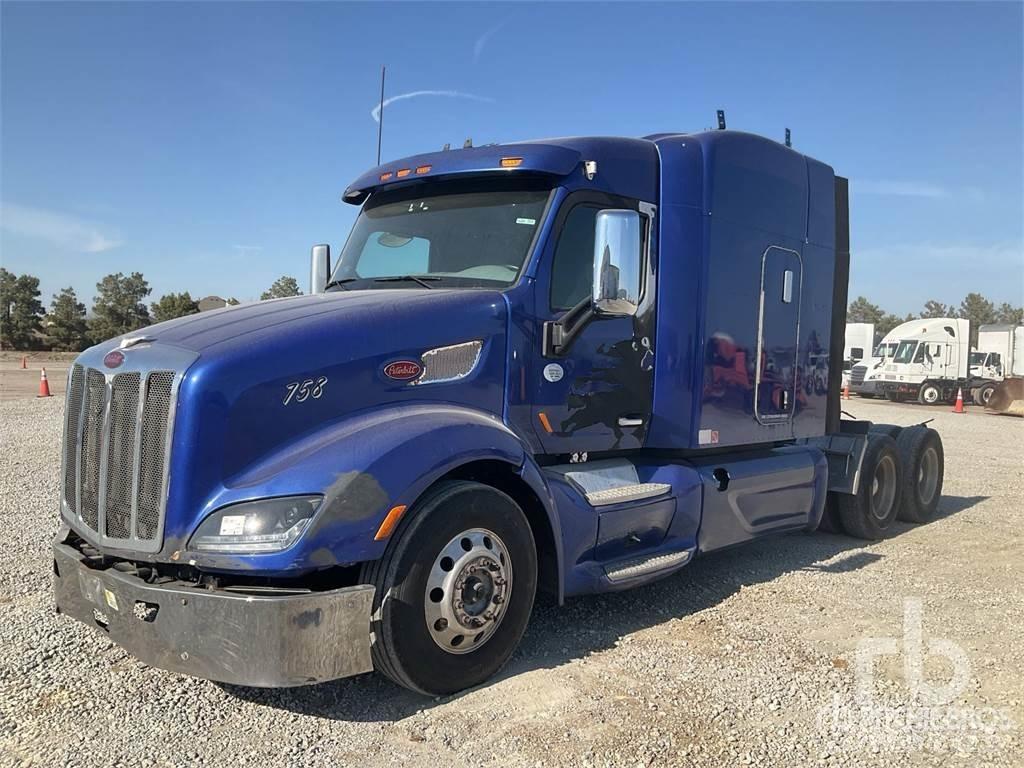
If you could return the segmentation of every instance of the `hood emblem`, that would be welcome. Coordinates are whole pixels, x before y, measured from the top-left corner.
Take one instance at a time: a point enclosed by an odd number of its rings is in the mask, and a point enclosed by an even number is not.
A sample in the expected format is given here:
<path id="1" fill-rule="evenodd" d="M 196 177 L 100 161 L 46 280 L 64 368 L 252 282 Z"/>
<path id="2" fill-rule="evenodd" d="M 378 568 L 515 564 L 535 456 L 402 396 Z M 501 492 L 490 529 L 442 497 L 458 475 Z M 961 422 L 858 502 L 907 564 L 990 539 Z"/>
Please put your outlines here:
<path id="1" fill-rule="evenodd" d="M 392 379 L 403 381 L 407 381 L 417 378 L 422 372 L 422 365 L 418 362 L 407 360 L 403 360 L 390 363 L 383 368 L 384 375 Z"/>
<path id="2" fill-rule="evenodd" d="M 104 365 L 109 368 L 116 368 L 123 364 L 126 356 L 119 350 L 112 350 L 105 355 L 103 359 Z"/>

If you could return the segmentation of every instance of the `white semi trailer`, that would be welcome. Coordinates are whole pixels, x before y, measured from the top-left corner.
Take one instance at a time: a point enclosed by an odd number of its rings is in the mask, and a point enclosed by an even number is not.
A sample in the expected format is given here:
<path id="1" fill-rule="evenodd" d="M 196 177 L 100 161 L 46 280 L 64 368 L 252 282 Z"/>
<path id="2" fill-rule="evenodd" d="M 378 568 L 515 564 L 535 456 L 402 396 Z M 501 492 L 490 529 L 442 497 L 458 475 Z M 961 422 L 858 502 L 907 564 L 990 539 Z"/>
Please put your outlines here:
<path id="1" fill-rule="evenodd" d="M 971 388 L 971 396 L 975 402 L 988 405 L 997 384 L 1005 379 L 1024 377 L 1024 325 L 1002 324 L 980 325 L 977 348 L 970 355 L 969 373 L 972 378 L 984 380 L 982 384 Z"/>

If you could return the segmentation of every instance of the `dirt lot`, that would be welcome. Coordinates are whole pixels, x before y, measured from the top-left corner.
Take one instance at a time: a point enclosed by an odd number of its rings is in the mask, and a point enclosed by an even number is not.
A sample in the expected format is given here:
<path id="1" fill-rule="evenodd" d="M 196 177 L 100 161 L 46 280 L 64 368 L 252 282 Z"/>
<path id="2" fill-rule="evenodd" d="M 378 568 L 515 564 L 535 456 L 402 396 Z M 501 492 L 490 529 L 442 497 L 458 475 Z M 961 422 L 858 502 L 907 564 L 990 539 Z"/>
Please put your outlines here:
<path id="1" fill-rule="evenodd" d="M 77 353 L 19 353 L 6 351 L 0 353 L 0 401 L 19 399 L 38 396 L 39 390 L 41 369 L 45 368 L 51 394 L 57 397 L 64 396 L 68 369 Z M 26 367 L 22 369 L 23 359 Z"/>
<path id="2" fill-rule="evenodd" d="M 143 667 L 97 632 L 51 613 L 49 539 L 55 529 L 62 402 L 58 398 L 0 403 L 0 518 L 5 522 L 0 578 L 0 765 L 225 765 L 436 766 L 865 765 L 878 766 L 1021 765 L 1024 752 L 1024 547 L 1024 420 L 981 414 L 853 400 L 845 408 L 860 418 L 907 424 L 931 417 L 946 443 L 946 486 L 938 520 L 923 527 L 900 524 L 894 536 L 875 545 L 829 534 L 790 535 L 699 559 L 676 576 L 634 592 L 539 605 L 521 649 L 496 681 L 462 695 L 434 700 L 419 698 L 374 675 L 284 692 L 228 688 Z M 871 647 L 882 651 L 870 675 L 856 672 Z"/>

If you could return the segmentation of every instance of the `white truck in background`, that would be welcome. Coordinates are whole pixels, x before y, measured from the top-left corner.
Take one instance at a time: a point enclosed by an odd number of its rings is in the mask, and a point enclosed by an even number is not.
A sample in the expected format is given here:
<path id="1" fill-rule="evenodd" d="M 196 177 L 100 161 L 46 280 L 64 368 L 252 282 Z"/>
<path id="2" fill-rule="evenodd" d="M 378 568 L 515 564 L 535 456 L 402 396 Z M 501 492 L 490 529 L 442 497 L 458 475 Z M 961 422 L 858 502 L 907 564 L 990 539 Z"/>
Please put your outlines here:
<path id="1" fill-rule="evenodd" d="M 873 323 L 846 323 L 844 346 L 842 383 L 844 388 L 850 385 L 853 366 L 867 358 L 874 347 L 874 338 L 875 332 Z"/>
<path id="2" fill-rule="evenodd" d="M 876 370 L 876 393 L 894 401 L 916 400 L 923 404 L 953 403 L 959 391 L 978 404 L 985 405 L 1013 362 L 1015 331 L 1012 326 L 984 326 L 979 331 L 979 345 L 984 334 L 985 353 L 980 356 L 970 351 L 970 322 L 961 318 L 932 318 L 906 323 L 892 332 L 899 337 L 895 353 Z"/>
<path id="3" fill-rule="evenodd" d="M 853 364 L 850 369 L 849 378 L 850 391 L 862 397 L 871 398 L 876 397 L 878 381 L 882 378 L 885 363 L 895 355 L 900 340 L 906 336 L 911 336 L 919 332 L 926 321 L 916 320 L 901 324 L 885 335 L 878 344 L 874 346 L 871 356 Z"/>
<path id="4" fill-rule="evenodd" d="M 1005 379 L 1024 377 L 1024 325 L 1002 324 L 987 324 L 979 327 L 978 341 L 976 349 L 970 353 L 969 374 L 972 379 L 979 379 L 985 382 L 977 386 L 972 386 L 970 391 L 972 400 L 988 406 L 997 384 Z"/>

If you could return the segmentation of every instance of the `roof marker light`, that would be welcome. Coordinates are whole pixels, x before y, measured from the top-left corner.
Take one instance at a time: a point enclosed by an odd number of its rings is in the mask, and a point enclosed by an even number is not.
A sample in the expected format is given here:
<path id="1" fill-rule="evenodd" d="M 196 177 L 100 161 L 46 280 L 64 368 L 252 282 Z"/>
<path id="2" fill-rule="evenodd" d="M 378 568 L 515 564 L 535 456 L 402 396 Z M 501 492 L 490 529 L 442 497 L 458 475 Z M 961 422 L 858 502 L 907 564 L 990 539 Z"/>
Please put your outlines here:
<path id="1" fill-rule="evenodd" d="M 393 172 L 387 172 L 380 174 L 379 178 L 381 182 L 389 180 L 394 176 Z"/>
<path id="2" fill-rule="evenodd" d="M 415 169 L 416 174 L 426 174 L 432 169 L 432 165 L 422 165 Z"/>
<path id="3" fill-rule="evenodd" d="M 403 178 L 407 176 L 411 173 L 411 169 L 407 168 L 397 170 L 397 178 Z"/>
<path id="4" fill-rule="evenodd" d="M 522 164 L 524 158 L 520 157 L 502 157 L 500 161 L 500 166 L 504 168 L 513 168 L 517 167 Z"/>

